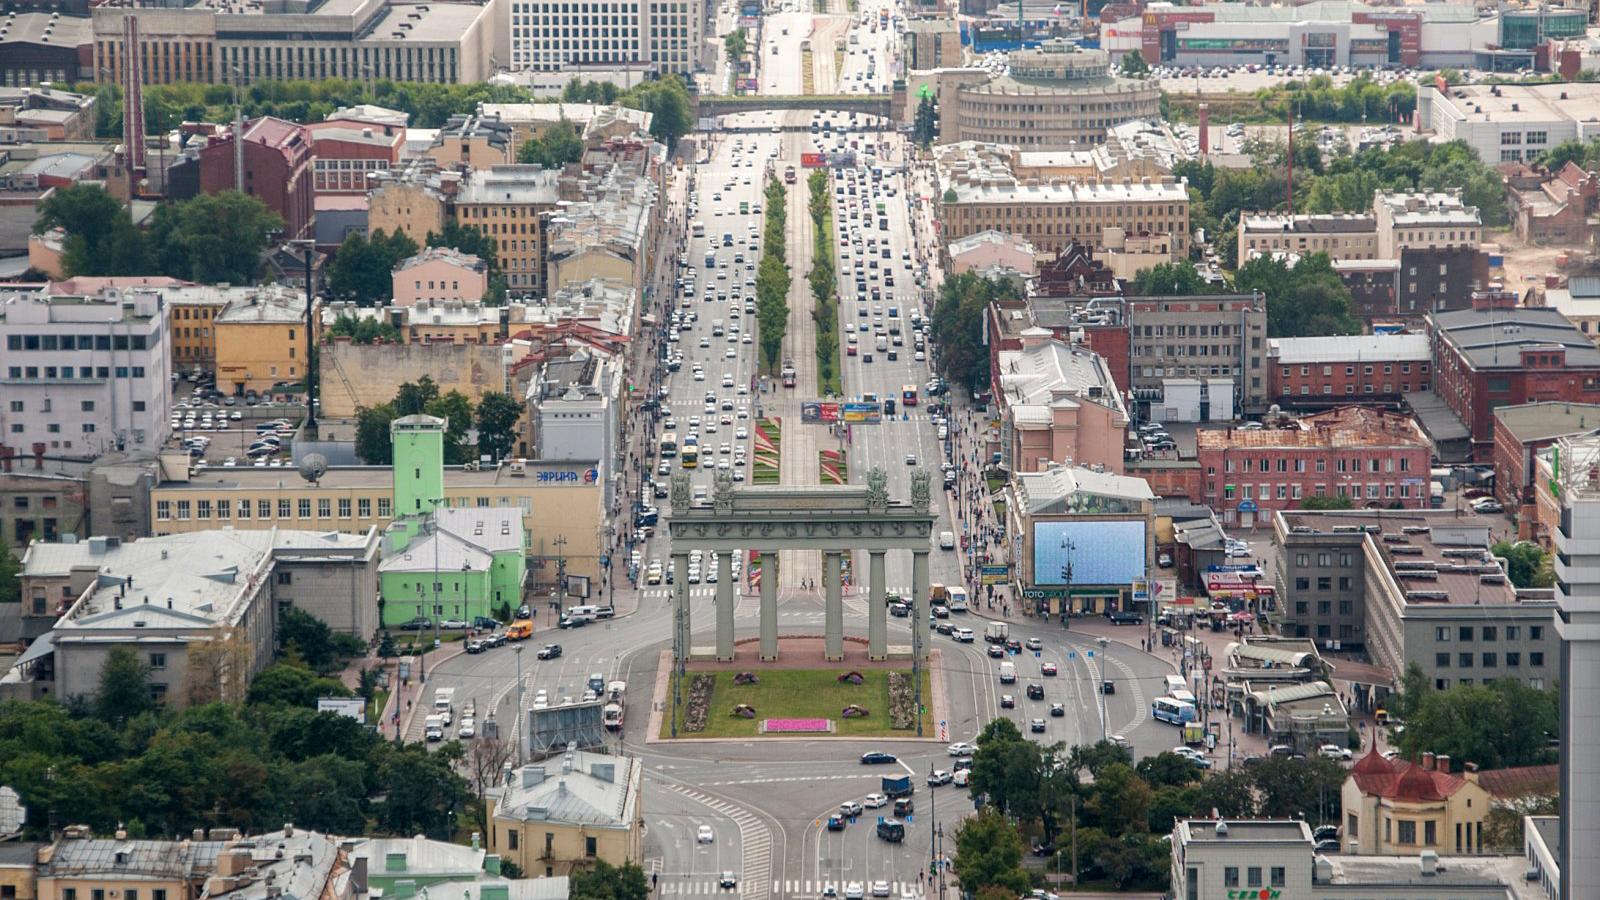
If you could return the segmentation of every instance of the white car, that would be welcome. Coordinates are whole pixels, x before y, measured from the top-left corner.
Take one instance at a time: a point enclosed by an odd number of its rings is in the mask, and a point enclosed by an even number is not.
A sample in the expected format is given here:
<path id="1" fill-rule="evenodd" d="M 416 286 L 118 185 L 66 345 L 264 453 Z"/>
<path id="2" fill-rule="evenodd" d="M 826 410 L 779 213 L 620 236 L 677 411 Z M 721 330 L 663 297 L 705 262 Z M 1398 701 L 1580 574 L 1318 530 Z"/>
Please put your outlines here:
<path id="1" fill-rule="evenodd" d="M 969 779 L 969 770 L 963 769 L 953 773 L 952 784 L 958 787 L 964 787 L 968 785 Z"/>
<path id="2" fill-rule="evenodd" d="M 877 880 L 872 883 L 871 890 L 871 896 L 875 898 L 887 898 L 891 896 L 891 890 L 889 882 L 882 880 Z"/>
<path id="3" fill-rule="evenodd" d="M 697 843 L 708 844 L 714 842 L 714 830 L 708 825 L 701 824 L 697 830 Z"/>
<path id="4" fill-rule="evenodd" d="M 458 729 L 458 738 L 471 738 L 475 736 L 475 720 L 471 717 L 465 717 L 462 721 Z"/>
<path id="5" fill-rule="evenodd" d="M 862 803 L 864 807 L 874 809 L 886 806 L 888 802 L 886 795 L 879 793 L 870 793 L 864 797 Z"/>
<path id="6" fill-rule="evenodd" d="M 845 889 L 844 896 L 847 900 L 864 900 L 865 894 L 865 890 L 862 883 L 853 881 L 848 883 Z"/>
<path id="7" fill-rule="evenodd" d="M 1333 744 L 1324 744 L 1319 749 L 1319 753 L 1322 757 L 1342 761 L 1348 761 L 1352 759 L 1353 755 L 1352 751 L 1348 748 Z"/>
<path id="8" fill-rule="evenodd" d="M 964 742 L 957 742 L 948 746 L 948 755 L 952 757 L 969 756 L 975 754 L 978 749 L 975 744 Z"/>

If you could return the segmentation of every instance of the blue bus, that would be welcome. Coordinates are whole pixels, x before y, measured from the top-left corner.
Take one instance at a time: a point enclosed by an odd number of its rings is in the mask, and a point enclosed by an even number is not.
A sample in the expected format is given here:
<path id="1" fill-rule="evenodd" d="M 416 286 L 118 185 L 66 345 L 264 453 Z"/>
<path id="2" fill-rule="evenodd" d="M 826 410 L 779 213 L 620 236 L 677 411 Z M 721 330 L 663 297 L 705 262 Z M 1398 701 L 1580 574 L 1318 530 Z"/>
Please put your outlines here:
<path id="1" fill-rule="evenodd" d="M 1198 711 L 1194 704 L 1168 697 L 1162 697 L 1153 701 L 1151 709 L 1152 715 L 1156 720 L 1180 726 L 1198 719 Z"/>

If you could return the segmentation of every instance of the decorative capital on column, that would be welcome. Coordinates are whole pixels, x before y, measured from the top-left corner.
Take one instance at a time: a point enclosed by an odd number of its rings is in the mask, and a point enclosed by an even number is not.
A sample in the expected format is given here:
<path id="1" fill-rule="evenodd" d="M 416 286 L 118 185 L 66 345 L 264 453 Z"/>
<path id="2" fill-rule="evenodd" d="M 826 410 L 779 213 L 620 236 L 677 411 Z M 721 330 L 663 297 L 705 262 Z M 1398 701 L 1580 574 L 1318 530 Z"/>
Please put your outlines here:
<path id="1" fill-rule="evenodd" d="M 911 506 L 914 512 L 925 513 L 929 510 L 931 503 L 931 477 L 927 470 L 922 468 L 916 468 L 911 474 Z"/>
<path id="2" fill-rule="evenodd" d="M 889 496 L 887 488 L 887 474 L 881 467 L 874 467 L 867 473 L 867 501 L 869 509 L 875 512 L 886 511 L 889 503 Z"/>

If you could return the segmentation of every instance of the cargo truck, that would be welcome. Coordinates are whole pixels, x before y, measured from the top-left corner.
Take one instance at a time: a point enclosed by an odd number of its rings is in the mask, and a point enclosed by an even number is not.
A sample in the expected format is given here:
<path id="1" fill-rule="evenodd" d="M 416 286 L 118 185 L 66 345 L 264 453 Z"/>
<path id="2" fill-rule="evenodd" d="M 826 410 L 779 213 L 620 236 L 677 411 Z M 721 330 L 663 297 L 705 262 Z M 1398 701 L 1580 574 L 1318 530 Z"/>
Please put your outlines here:
<path id="1" fill-rule="evenodd" d="M 912 796 L 915 789 L 913 781 L 909 775 L 900 776 L 883 776 L 881 783 L 881 792 L 890 799 Z"/>
<path id="2" fill-rule="evenodd" d="M 1009 639 L 1009 624 L 1002 622 L 991 622 L 986 625 L 984 636 L 986 642 L 990 643 L 1005 644 Z"/>
<path id="3" fill-rule="evenodd" d="M 602 713 L 603 724 L 608 730 L 618 731 L 623 727 L 625 712 L 625 702 L 624 697 L 626 686 L 625 682 L 615 681 L 608 686 Z"/>
<path id="4" fill-rule="evenodd" d="M 435 714 L 441 716 L 444 725 L 450 725 L 453 717 L 455 688 L 439 688 L 435 691 L 433 707 Z"/>
<path id="5" fill-rule="evenodd" d="M 439 715 L 431 715 L 426 717 L 425 722 L 425 737 L 428 742 L 438 742 L 443 740 L 445 724 L 443 717 Z"/>

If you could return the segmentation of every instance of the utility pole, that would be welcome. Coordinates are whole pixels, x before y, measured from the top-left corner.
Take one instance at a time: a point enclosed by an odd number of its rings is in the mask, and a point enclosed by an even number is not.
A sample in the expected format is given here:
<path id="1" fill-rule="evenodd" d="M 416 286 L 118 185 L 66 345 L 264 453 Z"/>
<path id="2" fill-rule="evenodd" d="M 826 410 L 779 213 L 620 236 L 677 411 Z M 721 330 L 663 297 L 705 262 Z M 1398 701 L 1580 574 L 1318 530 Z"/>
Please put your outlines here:
<path id="1" fill-rule="evenodd" d="M 1076 889 L 1079 877 L 1079 861 L 1076 837 L 1076 827 L 1077 823 L 1076 808 L 1077 797 L 1075 793 L 1070 796 L 1071 834 L 1072 874 L 1074 889 Z"/>
<path id="2" fill-rule="evenodd" d="M 521 702 L 523 689 L 521 657 L 524 645 L 520 642 L 513 647 L 516 662 L 517 678 L 514 693 L 515 709 L 512 728 L 517 733 L 516 752 L 517 763 L 520 768 L 523 762 L 523 757 L 520 731 L 517 727 L 520 723 L 522 712 L 522 706 Z"/>

